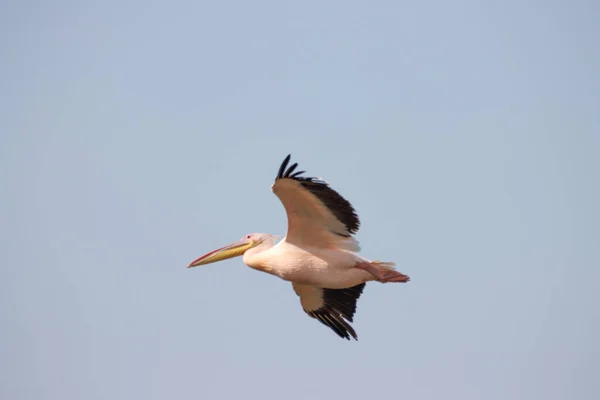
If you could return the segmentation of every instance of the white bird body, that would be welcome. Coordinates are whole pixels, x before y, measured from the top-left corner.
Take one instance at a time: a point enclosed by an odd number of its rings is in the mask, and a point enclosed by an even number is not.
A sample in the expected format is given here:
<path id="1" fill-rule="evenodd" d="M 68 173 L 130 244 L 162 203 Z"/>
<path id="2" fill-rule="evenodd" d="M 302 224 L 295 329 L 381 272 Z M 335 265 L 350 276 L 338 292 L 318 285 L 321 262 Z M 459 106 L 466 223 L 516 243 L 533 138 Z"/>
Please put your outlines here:
<path id="1" fill-rule="evenodd" d="M 244 264 L 254 269 L 274 275 L 284 280 L 297 283 L 317 286 L 324 288 L 339 289 L 351 287 L 375 279 L 371 274 L 366 271 L 353 267 L 359 262 L 370 262 L 351 251 L 343 249 L 316 247 L 309 247 L 303 248 L 290 243 L 284 239 L 275 245 L 263 251 L 259 246 L 249 250 L 243 256 Z"/>
<path id="2" fill-rule="evenodd" d="M 295 172 L 296 164 L 287 167 L 290 160 L 289 154 L 280 167 L 272 190 L 280 199 L 286 211 L 288 223 L 287 235 L 279 243 L 274 235 L 259 233 L 249 234 L 237 242 L 206 254 L 187 265 L 191 268 L 242 255 L 244 263 L 253 269 L 271 274 L 291 283 L 306 313 L 329 327 L 342 338 L 357 340 L 357 334 L 349 323 L 353 321 L 357 302 L 367 282 L 376 280 L 380 282 L 409 282 L 409 277 L 394 270 L 394 263 L 367 260 L 359 255 L 360 247 L 358 242 L 352 235 L 358 231 L 360 222 L 351 204 L 321 179 L 301 176 L 305 171 Z"/>

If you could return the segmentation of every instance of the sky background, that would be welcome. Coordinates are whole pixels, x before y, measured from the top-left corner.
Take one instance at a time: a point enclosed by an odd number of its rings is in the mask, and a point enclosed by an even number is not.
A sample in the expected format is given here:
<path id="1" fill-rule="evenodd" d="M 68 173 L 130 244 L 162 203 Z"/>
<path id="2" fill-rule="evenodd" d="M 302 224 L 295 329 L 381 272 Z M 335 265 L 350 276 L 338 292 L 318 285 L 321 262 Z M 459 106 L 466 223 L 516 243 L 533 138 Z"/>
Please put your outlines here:
<path id="1" fill-rule="evenodd" d="M 7 400 L 186 399 L 545 399 L 600 399 L 600 49 L 600 5 L 594 1 L 250 1 L 24 1 L 4 0 L 0 14 L 0 325 L 0 397 Z M 281 161 L 289 153 L 310 174 L 322 177 L 354 204 L 363 222 L 358 236 L 366 258 L 394 261 L 412 280 L 407 284 L 368 284 L 359 304 L 355 322 L 359 342 L 347 342 L 304 314 L 290 284 L 245 267 L 240 258 L 188 271 L 184 266 L 198 256 L 252 232 L 286 233 L 285 212 L 270 188 Z"/>

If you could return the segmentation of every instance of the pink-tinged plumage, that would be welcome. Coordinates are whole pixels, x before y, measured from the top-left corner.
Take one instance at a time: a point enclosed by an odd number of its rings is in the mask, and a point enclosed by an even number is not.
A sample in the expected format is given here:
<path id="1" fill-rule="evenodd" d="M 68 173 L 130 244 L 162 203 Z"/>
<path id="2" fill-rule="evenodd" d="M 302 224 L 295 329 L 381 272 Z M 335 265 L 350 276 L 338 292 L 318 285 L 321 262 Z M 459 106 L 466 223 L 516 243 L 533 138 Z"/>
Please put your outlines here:
<path id="1" fill-rule="evenodd" d="M 367 282 L 376 280 L 383 283 L 392 282 L 409 282 L 409 277 L 394 270 L 394 263 L 367 260 L 359 255 L 360 244 L 353 236 L 360 227 L 359 218 L 351 204 L 321 179 L 301 176 L 305 171 L 295 172 L 297 164 L 288 165 L 292 156 L 288 155 L 280 167 L 272 189 L 281 201 L 287 213 L 288 227 L 285 237 L 279 243 L 273 235 L 257 233 L 247 235 L 238 242 L 208 253 L 192 262 L 189 267 L 207 264 L 227 258 L 242 255 L 244 263 L 254 269 L 274 275 L 286 281 L 291 282 L 305 312 L 327 326 L 342 338 L 357 338 L 357 334 L 350 324 L 353 320 L 357 301 L 361 295 Z"/>

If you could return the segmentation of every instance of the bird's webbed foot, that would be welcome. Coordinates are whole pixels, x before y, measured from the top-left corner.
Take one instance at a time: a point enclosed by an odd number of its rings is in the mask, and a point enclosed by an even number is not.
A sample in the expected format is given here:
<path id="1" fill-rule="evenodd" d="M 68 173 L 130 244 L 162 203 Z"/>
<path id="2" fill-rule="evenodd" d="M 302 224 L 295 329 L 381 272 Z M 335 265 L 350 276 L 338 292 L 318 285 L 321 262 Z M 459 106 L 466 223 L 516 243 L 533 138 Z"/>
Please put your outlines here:
<path id="1" fill-rule="evenodd" d="M 385 265 L 390 263 L 372 262 L 358 262 L 355 267 L 366 271 L 375 277 L 378 282 L 385 283 L 397 282 L 404 283 L 409 281 L 411 279 L 407 276 Z"/>

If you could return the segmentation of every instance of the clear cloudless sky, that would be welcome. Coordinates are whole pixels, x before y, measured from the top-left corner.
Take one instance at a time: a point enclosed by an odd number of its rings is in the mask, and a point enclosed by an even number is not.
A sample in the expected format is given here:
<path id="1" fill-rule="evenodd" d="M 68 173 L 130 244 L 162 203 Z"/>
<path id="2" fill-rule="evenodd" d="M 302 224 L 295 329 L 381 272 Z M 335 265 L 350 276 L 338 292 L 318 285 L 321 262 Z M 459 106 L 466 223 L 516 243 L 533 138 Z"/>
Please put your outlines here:
<path id="1" fill-rule="evenodd" d="M 600 399 L 600 8 L 596 1 L 226 1 L 8 1 L 3 2 L 0 17 L 0 395 L 5 400 L 188 399 L 583 399 Z M 188 271 L 188 261 L 251 232 L 286 233 L 284 208 L 269 190 L 281 161 L 289 152 L 309 174 L 323 177 L 354 204 L 363 222 L 358 236 L 366 258 L 395 261 L 413 280 L 407 284 L 368 284 L 354 320 L 359 342 L 347 342 L 304 314 L 290 284 L 245 267 L 240 258 Z"/>

